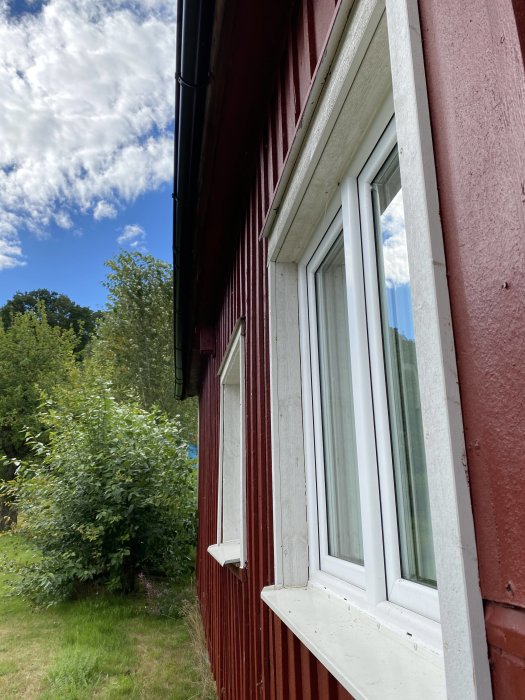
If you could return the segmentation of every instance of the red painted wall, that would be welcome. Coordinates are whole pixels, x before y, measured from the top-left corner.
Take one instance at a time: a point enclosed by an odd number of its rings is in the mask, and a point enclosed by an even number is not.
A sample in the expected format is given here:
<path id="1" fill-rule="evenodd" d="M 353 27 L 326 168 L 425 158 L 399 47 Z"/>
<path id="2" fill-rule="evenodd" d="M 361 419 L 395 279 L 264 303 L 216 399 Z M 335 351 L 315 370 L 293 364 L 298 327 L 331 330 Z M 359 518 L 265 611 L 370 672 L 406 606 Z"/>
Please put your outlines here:
<path id="1" fill-rule="evenodd" d="M 525 699 L 525 439 L 525 76 L 523 58 L 525 35 L 525 5 L 511 0 L 440 0 L 419 0 L 442 221 L 445 244 L 472 497 L 479 560 L 482 595 L 486 602 L 486 617 L 495 695 L 497 699 Z"/>
<path id="2" fill-rule="evenodd" d="M 256 174 L 231 274 L 215 329 L 215 354 L 207 359 L 200 392 L 199 511 L 200 522 L 197 569 L 197 585 L 213 669 L 220 697 L 235 700 L 253 699 L 351 700 L 350 696 L 260 599 L 261 588 L 274 582 L 272 516 L 267 269 L 266 264 L 266 241 L 259 236 L 298 124 L 318 62 L 334 18 L 337 3 L 333 0 L 304 0 L 298 3 L 290 25 L 287 51 L 282 62 L 274 101 L 270 106 L 266 130 L 260 144 L 260 165 Z M 247 568 L 243 572 L 231 567 L 222 568 L 207 552 L 207 547 L 216 542 L 219 448 L 219 382 L 217 373 L 234 326 L 240 316 L 245 317 L 246 406 Z"/>
<path id="3" fill-rule="evenodd" d="M 216 330 L 216 354 L 208 360 L 200 398 L 199 508 L 200 520 L 197 573 L 198 589 L 212 665 L 220 697 L 241 700 L 250 698 L 313 700 L 351 700 L 350 696 L 260 599 L 261 588 L 273 582 L 272 497 L 271 484 L 267 299 L 266 240 L 259 241 L 255 200 L 250 210 Z M 222 568 L 206 551 L 209 545 L 215 543 L 217 528 L 219 397 L 218 369 L 237 319 L 242 316 L 246 319 L 245 351 L 246 373 L 246 451 L 247 541 L 248 563 L 245 572 L 229 567 Z"/>
<path id="4" fill-rule="evenodd" d="M 440 200 L 478 550 L 496 700 L 525 699 L 525 476 L 525 76 L 523 63 L 525 13 L 518 0 L 419 0 Z M 214 671 L 221 697 L 239 700 L 255 698 L 348 699 L 348 695 L 260 599 L 261 588 L 273 582 L 266 245 L 259 235 L 295 134 L 315 70 L 335 15 L 335 0 L 303 0 L 299 2 L 289 31 L 288 50 L 282 61 L 277 89 L 260 146 L 260 163 L 253 185 L 229 282 L 215 329 L 216 355 L 209 357 L 204 371 L 200 397 L 200 467 L 198 587 Z M 246 317 L 248 567 L 240 576 L 232 569 L 222 568 L 205 551 L 216 540 L 219 397 L 217 372 L 233 327 L 240 316 Z"/>

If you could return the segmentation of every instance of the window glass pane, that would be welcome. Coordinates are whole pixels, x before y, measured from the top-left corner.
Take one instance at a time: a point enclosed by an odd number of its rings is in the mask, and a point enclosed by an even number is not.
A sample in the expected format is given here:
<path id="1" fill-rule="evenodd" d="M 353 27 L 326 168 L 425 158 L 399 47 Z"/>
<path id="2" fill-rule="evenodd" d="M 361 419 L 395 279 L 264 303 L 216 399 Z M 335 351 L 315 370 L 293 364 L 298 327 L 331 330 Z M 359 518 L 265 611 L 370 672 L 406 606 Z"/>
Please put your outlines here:
<path id="1" fill-rule="evenodd" d="M 396 147 L 372 184 L 383 333 L 384 357 L 386 372 L 398 524 L 403 578 L 432 586 L 436 586 L 436 579 L 422 423 L 412 308 L 411 287 L 408 263 L 399 163 Z"/>
<path id="2" fill-rule="evenodd" d="M 328 553 L 332 556 L 363 565 L 363 550 L 355 435 L 347 307 L 343 238 L 341 234 L 315 273 L 316 304 L 324 459 L 325 493 L 326 497 Z"/>

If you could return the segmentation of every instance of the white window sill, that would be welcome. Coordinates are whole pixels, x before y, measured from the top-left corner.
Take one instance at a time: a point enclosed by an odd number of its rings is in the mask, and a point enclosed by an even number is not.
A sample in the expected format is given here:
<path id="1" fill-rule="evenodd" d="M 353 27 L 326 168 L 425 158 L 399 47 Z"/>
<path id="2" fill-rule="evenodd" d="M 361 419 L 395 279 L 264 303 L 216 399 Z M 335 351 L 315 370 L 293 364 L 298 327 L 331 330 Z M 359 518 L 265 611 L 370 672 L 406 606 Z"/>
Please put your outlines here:
<path id="1" fill-rule="evenodd" d="M 356 700 L 410 700 L 442 700 L 446 697 L 445 678 L 442 656 L 389 629 L 344 600 L 313 586 L 306 588 L 280 588 L 271 586 L 262 590 L 261 597 L 273 611 L 326 667 Z"/>
<path id="2" fill-rule="evenodd" d="M 222 566 L 229 564 L 240 563 L 240 542 L 238 541 L 212 545 L 209 546 L 207 552 Z"/>

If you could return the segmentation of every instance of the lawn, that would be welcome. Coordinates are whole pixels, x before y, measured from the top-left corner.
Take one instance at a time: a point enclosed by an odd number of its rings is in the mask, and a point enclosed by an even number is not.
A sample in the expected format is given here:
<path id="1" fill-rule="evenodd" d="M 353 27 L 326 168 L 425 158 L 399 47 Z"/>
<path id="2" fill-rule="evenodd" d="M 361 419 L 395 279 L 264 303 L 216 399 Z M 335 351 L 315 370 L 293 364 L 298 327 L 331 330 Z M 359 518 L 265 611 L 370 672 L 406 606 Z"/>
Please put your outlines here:
<path id="1" fill-rule="evenodd" d="M 181 700 L 210 698 L 209 679 L 203 679 L 190 639 L 190 631 L 183 619 L 156 614 L 145 598 L 126 598 L 102 594 L 44 609 L 35 609 L 28 601 L 8 595 L 8 567 L 12 561 L 28 559 L 33 554 L 16 535 L 0 533 L 0 695 L 2 699 L 72 700 L 133 698 Z"/>

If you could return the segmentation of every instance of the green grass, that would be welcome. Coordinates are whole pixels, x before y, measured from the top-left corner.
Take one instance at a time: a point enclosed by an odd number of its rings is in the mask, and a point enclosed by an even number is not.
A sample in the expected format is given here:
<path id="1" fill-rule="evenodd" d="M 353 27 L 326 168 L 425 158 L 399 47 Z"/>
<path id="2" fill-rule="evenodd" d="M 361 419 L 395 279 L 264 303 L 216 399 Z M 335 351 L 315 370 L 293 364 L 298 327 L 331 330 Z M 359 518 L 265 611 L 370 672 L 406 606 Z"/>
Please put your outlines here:
<path id="1" fill-rule="evenodd" d="M 0 698 L 7 700 L 24 698 L 41 700 L 134 699 L 185 700 L 211 697 L 204 691 L 188 629 L 184 621 L 152 614 L 144 599 L 100 595 L 44 609 L 35 609 L 28 601 L 8 595 L 9 578 L 15 575 L 8 569 L 13 561 L 29 561 L 34 554 L 17 535 L 0 533 Z"/>

